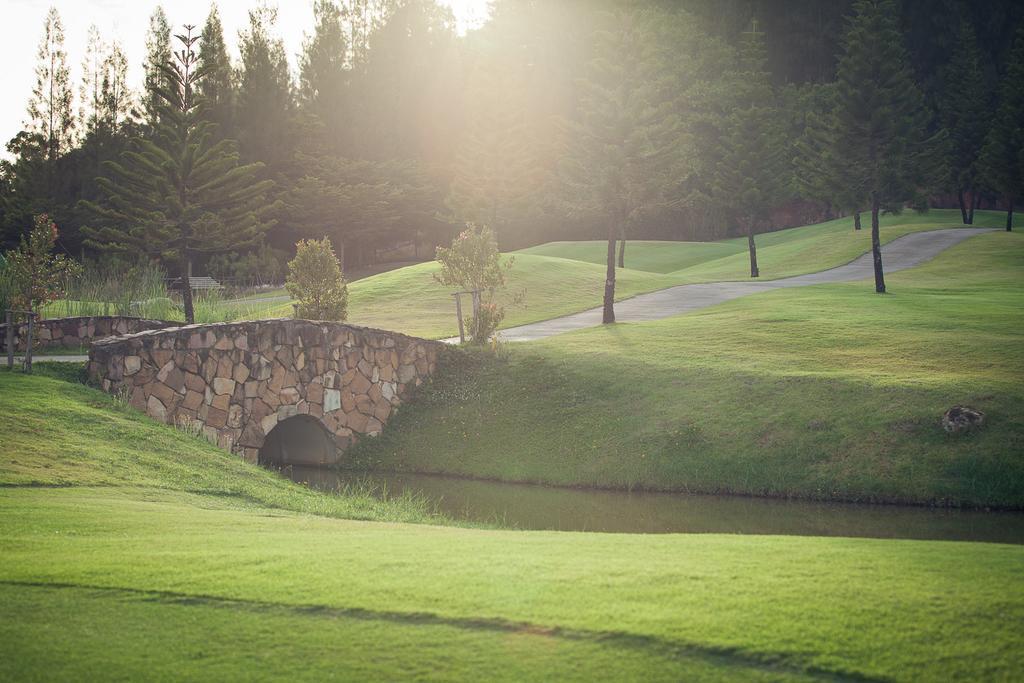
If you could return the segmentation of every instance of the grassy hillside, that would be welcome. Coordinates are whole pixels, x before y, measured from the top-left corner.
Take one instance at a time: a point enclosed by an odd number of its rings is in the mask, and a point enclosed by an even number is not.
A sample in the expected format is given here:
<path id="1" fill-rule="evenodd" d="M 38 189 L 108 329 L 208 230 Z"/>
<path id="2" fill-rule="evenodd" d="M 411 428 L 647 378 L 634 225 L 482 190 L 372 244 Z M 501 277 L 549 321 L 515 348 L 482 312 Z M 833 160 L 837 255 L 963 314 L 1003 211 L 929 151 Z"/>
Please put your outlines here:
<path id="1" fill-rule="evenodd" d="M 525 307 L 508 308 L 504 328 L 578 312 L 599 306 L 603 297 L 605 243 L 596 241 L 552 243 L 513 253 L 516 261 L 509 278 L 508 302 L 513 294 L 525 291 Z M 451 289 L 437 284 L 431 275 L 439 270 L 433 261 L 364 278 L 350 285 L 349 320 L 356 324 L 394 330 L 430 338 L 454 337 L 458 332 Z M 617 300 L 679 284 L 748 278 L 746 239 L 708 243 L 678 242 L 631 242 L 627 248 L 627 268 L 617 270 Z M 811 272 L 847 263 L 870 249 L 870 230 L 853 231 L 850 218 L 758 236 L 760 261 L 763 280 Z M 937 210 L 927 213 L 883 217 L 882 241 L 887 242 L 909 232 L 961 225 L 958 211 Z M 978 212 L 978 225 L 997 225 L 1003 220 L 999 212 Z M 283 303 L 263 312 L 268 317 L 291 317 L 291 303 Z"/>
<path id="2" fill-rule="evenodd" d="M 432 277 L 439 270 L 435 261 L 408 267 L 360 280 L 349 286 L 349 321 L 355 324 L 394 330 L 430 338 L 454 337 L 458 332 L 452 289 L 438 284 Z M 505 326 L 547 319 L 584 310 L 600 303 L 604 284 L 604 267 L 599 265 L 551 257 L 517 254 L 510 276 L 506 302 L 518 292 L 525 292 L 525 306 L 507 308 Z M 618 274 L 618 299 L 674 285 L 675 280 L 659 274 L 627 269 Z M 276 308 L 277 316 L 289 316 L 293 313 L 289 303 Z M 470 315 L 470 298 L 463 297 L 464 315 Z"/>
<path id="3" fill-rule="evenodd" d="M 719 535 L 633 535 L 503 531 L 336 519 L 308 512 L 368 514 L 360 502 L 309 492 L 299 505 L 297 487 L 218 452 L 174 430 L 125 411 L 103 394 L 55 379 L 0 372 L 0 477 L 0 678 L 7 680 L 179 679 L 384 680 L 789 680 L 844 678 L 903 680 L 1014 679 L 1024 670 L 1019 624 L 1024 620 L 1024 547 L 995 544 Z M 393 511 L 381 508 L 368 516 L 393 518 Z"/>
<path id="4" fill-rule="evenodd" d="M 398 416 L 381 439 L 365 443 L 353 453 L 358 465 L 563 484 L 658 488 L 843 499 L 1024 506 L 1024 339 L 1024 239 L 1017 233 L 989 233 L 968 240 L 921 267 L 890 276 L 890 295 L 879 296 L 861 282 L 769 292 L 664 321 L 590 329 L 508 349 L 508 361 L 471 357 L 444 374 L 421 400 Z M 979 434 L 948 437 L 937 425 L 943 410 L 964 402 L 987 412 L 990 423 Z"/>

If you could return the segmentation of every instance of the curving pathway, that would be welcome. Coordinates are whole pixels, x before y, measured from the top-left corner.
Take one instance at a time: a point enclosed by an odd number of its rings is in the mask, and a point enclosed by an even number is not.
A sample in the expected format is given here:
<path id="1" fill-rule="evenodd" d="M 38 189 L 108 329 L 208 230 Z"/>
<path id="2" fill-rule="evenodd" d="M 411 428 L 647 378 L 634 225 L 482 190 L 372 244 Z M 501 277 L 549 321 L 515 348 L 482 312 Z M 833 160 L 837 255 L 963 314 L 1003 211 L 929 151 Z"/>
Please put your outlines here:
<path id="1" fill-rule="evenodd" d="M 668 317 L 710 306 L 747 295 L 778 289 L 811 285 L 852 281 L 873 278 L 872 254 L 868 252 L 848 264 L 815 273 L 773 280 L 731 281 L 682 285 L 639 295 L 615 304 L 616 322 L 644 322 Z M 913 267 L 933 258 L 941 252 L 975 235 L 994 230 L 987 228 L 951 228 L 909 234 L 882 245 L 884 270 L 887 274 Z M 602 308 L 598 307 L 583 312 L 502 330 L 500 336 L 502 340 L 515 342 L 537 340 L 572 331 L 600 325 L 602 321 Z M 450 343 L 459 341 L 455 338 L 443 340 Z"/>

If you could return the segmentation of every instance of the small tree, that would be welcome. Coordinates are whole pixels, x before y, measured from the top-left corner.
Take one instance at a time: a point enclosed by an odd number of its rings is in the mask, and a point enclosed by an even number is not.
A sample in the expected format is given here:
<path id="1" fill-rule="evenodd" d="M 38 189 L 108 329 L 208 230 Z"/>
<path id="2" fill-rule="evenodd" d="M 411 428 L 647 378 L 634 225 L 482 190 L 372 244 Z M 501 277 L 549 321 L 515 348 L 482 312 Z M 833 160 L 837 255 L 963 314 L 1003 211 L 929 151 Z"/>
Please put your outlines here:
<path id="1" fill-rule="evenodd" d="M 438 247 L 436 251 L 436 260 L 441 264 L 441 272 L 435 275 L 435 280 L 442 284 L 473 292 L 473 315 L 469 323 L 471 339 L 475 343 L 484 344 L 494 333 L 504 317 L 504 307 L 495 301 L 496 292 L 506 287 L 506 274 L 514 264 L 514 258 L 509 259 L 503 264 L 492 229 L 486 226 L 479 228 L 471 223 L 454 239 L 450 248 Z"/>
<path id="2" fill-rule="evenodd" d="M 344 321 L 347 317 L 347 283 L 344 278 L 340 264 L 327 237 L 320 240 L 300 240 L 296 246 L 296 256 L 288 265 L 289 272 L 286 281 L 286 290 L 298 304 L 297 316 L 306 319 Z"/>
<path id="3" fill-rule="evenodd" d="M 62 255 L 53 255 L 52 251 L 58 235 L 57 227 L 45 213 L 35 216 L 33 226 L 28 236 L 22 238 L 19 248 L 6 254 L 7 268 L 14 284 L 10 306 L 37 312 L 41 306 L 63 296 L 68 278 L 78 273 L 81 268 L 78 264 Z"/>

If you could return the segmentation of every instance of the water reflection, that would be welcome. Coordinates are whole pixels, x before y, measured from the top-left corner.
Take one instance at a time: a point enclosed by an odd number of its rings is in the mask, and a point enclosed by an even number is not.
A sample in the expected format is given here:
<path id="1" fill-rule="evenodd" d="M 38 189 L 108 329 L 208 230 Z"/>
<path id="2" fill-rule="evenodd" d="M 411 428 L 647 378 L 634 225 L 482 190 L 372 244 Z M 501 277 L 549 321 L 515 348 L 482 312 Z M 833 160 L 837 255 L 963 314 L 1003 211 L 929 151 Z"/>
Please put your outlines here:
<path id="1" fill-rule="evenodd" d="M 575 489 L 484 481 L 429 475 L 370 473 L 356 473 L 323 468 L 293 466 L 282 471 L 285 476 L 318 489 L 334 492 L 359 479 L 383 486 L 393 495 L 410 490 L 438 503 L 440 510 L 455 518 L 484 522 L 495 522 L 520 529 L 644 533 L 716 533 L 841 536 L 1024 543 L 1024 513 L 959 510 L 905 506 L 843 504 L 742 497 Z"/>

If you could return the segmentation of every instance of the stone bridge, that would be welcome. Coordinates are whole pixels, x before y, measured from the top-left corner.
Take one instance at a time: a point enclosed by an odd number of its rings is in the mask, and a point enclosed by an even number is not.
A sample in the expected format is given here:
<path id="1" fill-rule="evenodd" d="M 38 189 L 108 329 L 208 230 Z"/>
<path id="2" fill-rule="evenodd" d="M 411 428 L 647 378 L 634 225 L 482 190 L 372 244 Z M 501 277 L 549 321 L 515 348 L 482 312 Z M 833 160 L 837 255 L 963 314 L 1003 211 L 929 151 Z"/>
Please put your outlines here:
<path id="1" fill-rule="evenodd" d="M 360 437 L 378 435 L 399 406 L 434 371 L 442 344 L 395 333 L 337 323 L 284 319 L 188 326 L 142 332 L 95 341 L 90 348 L 88 373 L 106 391 L 124 396 L 133 406 L 158 420 L 202 433 L 211 441 L 252 461 L 264 464 L 330 464 L 338 461 L 341 452 Z"/>

